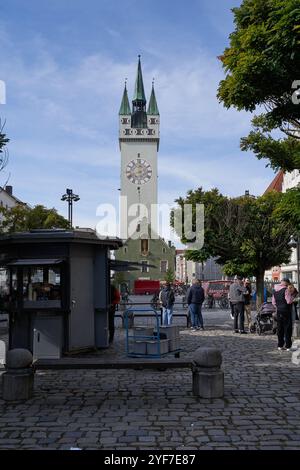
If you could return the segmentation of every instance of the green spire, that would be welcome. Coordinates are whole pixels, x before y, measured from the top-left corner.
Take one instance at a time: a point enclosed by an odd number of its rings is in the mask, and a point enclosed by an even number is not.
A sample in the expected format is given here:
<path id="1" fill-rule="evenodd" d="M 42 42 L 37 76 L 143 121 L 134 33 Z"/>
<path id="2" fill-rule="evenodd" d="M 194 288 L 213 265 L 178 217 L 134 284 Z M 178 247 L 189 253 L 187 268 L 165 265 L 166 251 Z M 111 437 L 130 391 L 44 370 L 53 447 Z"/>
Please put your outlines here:
<path id="1" fill-rule="evenodd" d="M 154 82 L 152 82 L 152 89 L 149 104 L 147 114 L 150 115 L 159 115 L 159 112 L 157 104 L 156 99 L 154 88 Z"/>
<path id="2" fill-rule="evenodd" d="M 130 115 L 131 113 L 131 111 L 127 92 L 126 83 L 125 81 L 125 86 L 122 100 L 119 112 L 119 115 Z"/>
<path id="3" fill-rule="evenodd" d="M 137 74 L 135 85 L 135 87 L 133 101 L 135 101 L 137 100 L 146 102 L 146 99 L 144 89 L 142 73 L 141 67 L 140 56 L 139 54 Z"/>

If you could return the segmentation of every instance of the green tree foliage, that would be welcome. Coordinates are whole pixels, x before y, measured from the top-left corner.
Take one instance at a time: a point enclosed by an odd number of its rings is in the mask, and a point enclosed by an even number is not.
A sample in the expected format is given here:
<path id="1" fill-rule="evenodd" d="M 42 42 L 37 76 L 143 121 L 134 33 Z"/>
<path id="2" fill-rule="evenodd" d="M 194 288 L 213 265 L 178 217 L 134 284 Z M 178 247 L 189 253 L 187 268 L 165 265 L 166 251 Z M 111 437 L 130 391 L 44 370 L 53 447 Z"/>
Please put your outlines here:
<path id="1" fill-rule="evenodd" d="M 300 79 L 300 7 L 299 0 L 243 0 L 241 6 L 232 10 L 234 15 L 235 29 L 230 36 L 230 46 L 226 48 L 223 54 L 220 58 L 226 73 L 226 78 L 219 83 L 218 98 L 228 108 L 232 106 L 239 110 L 254 111 L 258 109 L 260 114 L 253 119 L 253 130 L 248 137 L 241 138 L 241 150 L 252 150 L 259 159 L 267 159 L 269 164 L 275 169 L 281 169 L 288 171 L 300 168 L 300 104 L 295 104 L 292 100 L 292 95 L 297 91 L 291 88 L 295 81 Z M 271 132 L 275 130 L 280 130 L 285 134 L 285 138 L 279 138 Z"/>
<path id="2" fill-rule="evenodd" d="M 257 284 L 258 302 L 262 301 L 263 295 L 264 271 L 275 265 L 280 265 L 289 261 L 291 250 L 288 244 L 291 234 L 295 231 L 294 219 L 280 217 L 279 213 L 284 202 L 284 195 L 275 191 L 258 198 L 248 197 L 228 198 L 219 193 L 217 189 L 205 192 L 200 188 L 195 191 L 189 191 L 185 198 L 180 198 L 176 201 L 183 209 L 185 204 L 205 204 L 205 230 L 204 245 L 201 250 L 194 250 L 189 252 L 189 258 L 198 261 L 212 256 L 217 258 L 217 263 L 223 265 L 223 271 L 228 275 L 238 274 L 245 276 L 255 276 Z M 186 243 L 184 235 L 181 242 Z M 170 220 L 174 227 L 174 221 Z"/>
<path id="3" fill-rule="evenodd" d="M 165 281 L 170 283 L 172 284 L 175 280 L 175 275 L 173 270 L 169 268 L 168 268 L 164 277 L 164 279 Z"/>
<path id="4" fill-rule="evenodd" d="M 32 230 L 33 229 L 43 229 L 62 228 L 66 229 L 69 228 L 69 222 L 62 216 L 57 213 L 56 208 L 48 209 L 42 205 L 36 205 L 33 209 L 25 205 L 19 205 L 7 209 L 3 207 L 0 208 L 1 219 L 0 224 L 0 231 L 7 233 Z"/>
<path id="5" fill-rule="evenodd" d="M 284 193 L 278 206 L 274 212 L 274 218 L 284 223 L 291 223 L 295 228 L 294 235 L 300 234 L 300 192 L 298 188 L 293 188 Z"/>

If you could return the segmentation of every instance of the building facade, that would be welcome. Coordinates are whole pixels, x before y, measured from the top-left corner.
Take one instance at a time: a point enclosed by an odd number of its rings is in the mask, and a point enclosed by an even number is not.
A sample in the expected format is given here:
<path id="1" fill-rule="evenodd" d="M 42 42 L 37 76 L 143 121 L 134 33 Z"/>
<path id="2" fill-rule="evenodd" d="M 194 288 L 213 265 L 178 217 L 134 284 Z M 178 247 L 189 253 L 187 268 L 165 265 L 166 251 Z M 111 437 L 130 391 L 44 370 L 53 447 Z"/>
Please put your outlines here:
<path id="1" fill-rule="evenodd" d="M 296 248 L 293 248 L 290 263 L 285 265 L 282 265 L 281 268 L 282 277 L 288 278 L 296 285 L 299 291 L 298 281 L 297 268 L 297 252 Z M 286 192 L 288 190 L 296 187 L 300 187 L 300 170 L 295 170 L 284 174 L 282 188 L 282 192 Z"/>
<path id="2" fill-rule="evenodd" d="M 290 262 L 279 267 L 277 265 L 270 270 L 265 272 L 265 281 L 272 281 L 276 282 L 283 278 L 289 278 L 296 286 L 298 285 L 297 264 L 297 251 L 295 247 L 292 251 Z M 277 174 L 272 182 L 267 189 L 266 192 L 273 190 L 281 192 L 285 192 L 290 189 L 300 186 L 300 170 L 296 170 L 286 173 L 281 171 Z M 299 289 L 299 285 L 297 288 Z"/>
<path id="3" fill-rule="evenodd" d="M 0 187 L 0 207 L 3 207 L 7 209 L 14 207 L 17 205 L 25 205 L 27 204 L 23 202 L 14 196 L 13 191 L 13 187 L 9 185 L 8 185 L 4 187 L 5 188 Z"/>
<path id="4" fill-rule="evenodd" d="M 185 254 L 185 250 L 176 250 L 176 279 L 180 282 L 189 283 L 195 278 L 208 281 L 213 280 L 220 280 L 225 278 L 222 271 L 222 267 L 216 263 L 215 259 L 210 258 L 205 262 L 203 264 L 186 259 Z"/>

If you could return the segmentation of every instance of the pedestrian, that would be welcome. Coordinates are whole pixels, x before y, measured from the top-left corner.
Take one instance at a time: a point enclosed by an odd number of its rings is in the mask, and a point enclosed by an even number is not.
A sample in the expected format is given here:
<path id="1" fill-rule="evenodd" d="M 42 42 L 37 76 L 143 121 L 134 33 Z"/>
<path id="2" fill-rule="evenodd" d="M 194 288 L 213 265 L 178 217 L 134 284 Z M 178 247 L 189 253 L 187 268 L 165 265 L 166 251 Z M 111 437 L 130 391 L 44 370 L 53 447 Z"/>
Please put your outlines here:
<path id="1" fill-rule="evenodd" d="M 191 286 L 192 285 L 188 284 L 187 283 L 185 293 L 183 299 L 182 298 L 183 304 L 183 308 L 186 308 L 187 305 L 187 326 L 190 327 L 191 327 L 191 314 L 189 306 L 187 303 L 187 300 Z"/>
<path id="2" fill-rule="evenodd" d="M 230 306 L 230 316 L 233 321 L 234 319 L 234 306 L 230 299 L 230 289 L 228 292 L 228 298 Z"/>
<path id="3" fill-rule="evenodd" d="M 163 311 L 163 325 L 172 325 L 173 309 L 175 301 L 175 297 L 174 292 L 169 282 L 167 282 L 165 287 L 162 290 L 159 297 L 162 305 Z"/>
<path id="4" fill-rule="evenodd" d="M 278 350 L 284 350 L 289 351 L 292 345 L 292 309 L 294 300 L 298 293 L 294 286 L 290 282 L 289 278 L 284 278 L 279 285 L 276 285 L 273 291 L 272 303 L 276 308 L 277 328 L 278 346 Z"/>
<path id="5" fill-rule="evenodd" d="M 187 301 L 191 315 L 191 321 L 192 325 L 191 328 L 195 331 L 200 329 L 204 330 L 203 318 L 202 313 L 202 305 L 204 301 L 205 297 L 204 289 L 201 284 L 201 281 L 197 279 L 193 281 L 193 284 L 189 291 Z"/>
<path id="6" fill-rule="evenodd" d="M 115 327 L 114 322 L 116 308 L 117 306 L 120 302 L 120 293 L 118 289 L 112 284 L 111 283 L 110 290 L 110 300 L 108 316 L 109 330 L 109 343 L 110 345 L 113 341 L 115 331 Z"/>
<path id="7" fill-rule="evenodd" d="M 252 322 L 251 313 L 251 300 L 252 294 L 251 283 L 249 279 L 247 277 L 244 282 L 244 287 L 246 288 L 247 292 L 248 293 L 244 294 L 245 304 L 245 312 L 247 320 L 249 332 L 251 331 Z"/>
<path id="8" fill-rule="evenodd" d="M 233 305 L 234 309 L 234 333 L 246 334 L 247 333 L 244 328 L 244 317 L 245 299 L 244 295 L 248 293 L 244 285 L 242 276 L 235 276 L 233 285 L 231 284 L 229 292 L 230 300 Z"/>

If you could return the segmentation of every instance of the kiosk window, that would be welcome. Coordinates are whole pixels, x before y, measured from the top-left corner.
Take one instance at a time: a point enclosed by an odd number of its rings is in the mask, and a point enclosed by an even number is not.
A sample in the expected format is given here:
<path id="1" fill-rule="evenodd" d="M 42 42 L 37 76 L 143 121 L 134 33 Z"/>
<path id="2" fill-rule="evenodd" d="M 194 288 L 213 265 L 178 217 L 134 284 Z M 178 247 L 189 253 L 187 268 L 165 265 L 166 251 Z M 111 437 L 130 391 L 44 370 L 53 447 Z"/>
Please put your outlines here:
<path id="1" fill-rule="evenodd" d="M 43 266 L 41 267 L 38 266 L 34 267 L 23 267 L 23 300 L 31 302 L 44 301 L 61 301 L 61 272 L 60 267 L 55 266 Z"/>
<path id="2" fill-rule="evenodd" d="M 2 300 L 8 300 L 10 294 L 13 290 L 16 294 L 17 288 L 17 283 L 16 270 L 12 272 L 13 276 L 10 276 L 10 271 L 6 268 L 0 268 L 0 296 Z"/>

